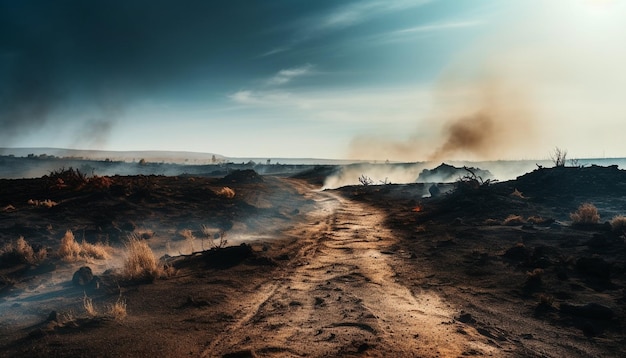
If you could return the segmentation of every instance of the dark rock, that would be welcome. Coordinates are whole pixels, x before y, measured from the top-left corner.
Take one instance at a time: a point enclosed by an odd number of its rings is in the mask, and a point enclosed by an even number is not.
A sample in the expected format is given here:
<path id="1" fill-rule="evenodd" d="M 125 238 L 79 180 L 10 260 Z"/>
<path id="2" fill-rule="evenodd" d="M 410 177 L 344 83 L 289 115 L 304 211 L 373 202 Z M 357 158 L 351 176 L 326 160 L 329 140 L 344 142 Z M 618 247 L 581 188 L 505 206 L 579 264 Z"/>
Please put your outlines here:
<path id="1" fill-rule="evenodd" d="M 248 244 L 243 243 L 238 246 L 232 246 L 212 249 L 203 253 L 203 256 L 206 260 L 207 264 L 211 267 L 223 269 L 235 266 L 247 259 L 254 256 L 253 248 Z"/>
<path id="2" fill-rule="evenodd" d="M 459 322 L 468 324 L 471 323 L 475 323 L 476 321 L 472 316 L 470 313 L 464 313 L 462 312 L 460 316 L 455 318 Z"/>
<path id="3" fill-rule="evenodd" d="M 518 261 L 523 261 L 527 260 L 530 256 L 530 252 L 529 251 L 525 246 L 521 245 L 517 245 L 513 247 L 508 249 L 507 249 L 503 256 L 509 259 L 515 260 Z"/>
<path id="4" fill-rule="evenodd" d="M 82 287 L 90 285 L 94 279 L 94 276 L 90 267 L 86 266 L 84 266 L 78 269 L 74 274 L 72 279 L 72 283 L 76 286 L 78 286 Z"/>
<path id="5" fill-rule="evenodd" d="M 239 351 L 228 353 L 222 355 L 222 358 L 254 358 L 258 356 L 251 350 L 241 350 L 243 351 Z"/>
<path id="6" fill-rule="evenodd" d="M 418 182 L 434 183 L 454 182 L 458 180 L 458 179 L 467 175 L 471 175 L 470 171 L 462 167 L 456 167 L 443 163 L 432 170 L 424 169 L 419 175 L 417 179 Z M 483 180 L 493 179 L 493 175 L 487 170 L 482 170 L 478 168 L 468 168 L 472 172 Z"/>

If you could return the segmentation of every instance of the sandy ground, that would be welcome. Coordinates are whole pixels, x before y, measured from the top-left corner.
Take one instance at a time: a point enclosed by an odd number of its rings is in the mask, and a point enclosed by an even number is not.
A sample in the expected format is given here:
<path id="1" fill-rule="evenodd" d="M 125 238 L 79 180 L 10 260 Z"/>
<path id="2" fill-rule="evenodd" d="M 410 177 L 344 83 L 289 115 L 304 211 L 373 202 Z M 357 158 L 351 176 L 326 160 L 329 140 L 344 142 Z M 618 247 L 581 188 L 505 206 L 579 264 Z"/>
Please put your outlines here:
<path id="1" fill-rule="evenodd" d="M 550 200 L 536 201 L 509 195 L 513 188 L 504 184 L 491 192 L 423 199 L 424 185 L 351 187 L 321 192 L 304 180 L 268 178 L 262 183 L 227 183 L 239 193 L 235 202 L 211 197 L 213 204 L 191 203 L 178 186 L 219 188 L 223 183 L 155 178 L 153 184 L 161 190 L 134 203 L 132 193 L 118 199 L 133 207 L 134 222 L 145 216 L 161 226 L 151 245 L 162 249 L 167 242 L 183 245 L 174 239 L 177 227 L 189 227 L 194 219 L 207 221 L 197 210 L 218 215 L 230 229 L 233 247 L 246 240 L 252 252 L 224 263 L 218 259 L 229 251 L 211 250 L 169 258 L 177 273 L 151 283 L 123 282 L 104 270 L 117 265 L 112 262 L 87 262 L 103 280 L 101 287 L 93 290 L 71 286 L 71 273 L 84 262 L 69 264 L 51 260 L 46 265 L 5 267 L 2 272 L 5 281 L 0 299 L 0 349 L 4 356 L 149 357 L 305 357 L 363 356 L 432 357 L 488 356 L 506 357 L 621 356 L 626 353 L 621 325 L 624 315 L 624 242 L 601 225 L 581 230 L 565 224 L 570 208 L 582 198 L 572 197 L 561 207 Z M 45 220 L 55 222 L 54 215 L 40 222 L 35 217 L 46 217 L 48 212 L 19 207 L 2 215 L 0 223 L 14 235 L 18 229 L 9 221 L 29 220 L 46 245 L 53 245 L 54 235 L 43 234 Z M 101 311 L 121 297 L 127 304 L 128 317 L 119 321 L 103 315 L 88 317 L 81 303 L 87 294 Z M 538 215 L 554 219 L 547 226 L 486 224 L 486 218 L 500 222 L 511 213 L 525 216 Z M 609 264 L 609 282 L 593 275 L 595 270 L 581 267 L 587 257 L 596 257 Z M 588 312 L 566 307 L 582 307 L 590 302 L 609 309 L 611 315 L 589 317 Z M 543 266 L 540 284 L 529 284 L 529 272 Z M 620 202 L 598 198 L 611 213 L 620 208 Z M 176 205 L 182 213 L 162 210 L 163 200 Z M 586 241 L 600 237 L 611 241 L 595 248 Z M 53 309 L 61 318 L 47 319 Z M 122 218 L 113 219 L 110 227 L 117 227 Z"/>

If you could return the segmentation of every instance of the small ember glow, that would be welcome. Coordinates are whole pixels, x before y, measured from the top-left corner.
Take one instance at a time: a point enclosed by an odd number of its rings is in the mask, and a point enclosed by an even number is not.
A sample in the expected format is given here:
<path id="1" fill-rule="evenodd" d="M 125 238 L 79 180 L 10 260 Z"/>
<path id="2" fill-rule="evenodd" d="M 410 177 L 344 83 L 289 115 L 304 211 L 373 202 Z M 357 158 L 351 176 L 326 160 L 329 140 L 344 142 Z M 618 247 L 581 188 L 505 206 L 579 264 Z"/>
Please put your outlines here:
<path id="1" fill-rule="evenodd" d="M 421 212 L 423 209 L 424 208 L 420 205 L 417 206 L 412 209 L 413 212 Z"/>

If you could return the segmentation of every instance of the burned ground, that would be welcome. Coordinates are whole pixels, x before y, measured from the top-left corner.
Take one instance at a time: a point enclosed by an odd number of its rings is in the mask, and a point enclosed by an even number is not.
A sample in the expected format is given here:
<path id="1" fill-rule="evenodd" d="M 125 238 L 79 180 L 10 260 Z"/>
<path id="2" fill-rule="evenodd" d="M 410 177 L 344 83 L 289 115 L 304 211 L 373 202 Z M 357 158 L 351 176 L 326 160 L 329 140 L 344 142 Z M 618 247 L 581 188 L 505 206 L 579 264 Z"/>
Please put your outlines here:
<path id="1" fill-rule="evenodd" d="M 2 181 L 0 188 L 0 223 L 3 242 L 22 236 L 31 244 L 49 248 L 50 256 L 42 263 L 15 262 L 2 266 L 0 301 L 3 311 L 1 350 L 8 356 L 263 356 L 507 356 L 511 357 L 624 356 L 626 246 L 623 232 L 615 232 L 606 221 L 626 210 L 622 189 L 626 183 L 624 172 L 612 167 L 540 169 L 508 182 L 495 183 L 467 180 L 463 183 L 438 185 L 442 195 L 428 198 L 430 184 L 355 186 L 319 192 L 305 181 L 319 182 L 320 172 L 314 170 L 293 180 L 237 171 L 227 178 L 139 176 L 76 181 L 47 178 Z M 121 253 L 126 236 L 147 230 L 146 239 L 170 266 L 173 274 L 151 281 L 122 281 L 116 276 L 114 263 L 97 261 L 68 263 L 53 257 L 60 238 L 67 228 L 89 241 L 107 241 Z M 122 298 L 128 308 L 128 317 L 119 321 L 105 315 L 90 317 L 84 313 L 84 296 L 89 296 L 100 311 Z M 597 206 L 602 221 L 596 225 L 571 226 L 570 213 L 585 201 Z M 226 233 L 229 248 L 204 247 L 202 224 Z M 100 280 L 94 287 L 74 287 L 71 274 L 86 264 Z M 189 250 L 179 231 L 187 229 L 197 238 L 195 250 Z M 216 194 L 226 185 L 235 192 L 233 198 Z M 55 205 L 36 205 L 35 201 L 54 201 Z M 167 252 L 164 242 L 179 246 Z"/>

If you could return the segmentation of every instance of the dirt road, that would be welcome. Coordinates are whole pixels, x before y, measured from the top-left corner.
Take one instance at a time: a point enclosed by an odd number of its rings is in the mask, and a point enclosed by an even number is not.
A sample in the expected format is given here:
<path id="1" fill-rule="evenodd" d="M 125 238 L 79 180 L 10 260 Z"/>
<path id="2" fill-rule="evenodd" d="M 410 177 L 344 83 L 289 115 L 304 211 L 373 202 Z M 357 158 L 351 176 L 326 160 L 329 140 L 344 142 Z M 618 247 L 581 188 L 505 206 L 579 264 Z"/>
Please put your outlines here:
<path id="1" fill-rule="evenodd" d="M 487 344 L 485 337 L 460 326 L 453 318 L 459 312 L 431 292 L 414 292 L 397 281 L 393 268 L 406 253 L 388 251 L 397 240 L 392 232 L 383 225 L 384 213 L 363 203 L 353 202 L 330 192 L 309 191 L 306 195 L 317 202 L 318 209 L 309 213 L 305 224 L 297 226 L 285 234 L 297 240 L 300 248 L 287 266 L 279 270 L 272 280 L 259 286 L 255 293 L 242 298 L 233 322 L 209 344 L 203 353 L 204 357 L 220 356 L 230 353 L 239 353 L 243 356 L 252 351 L 259 356 L 369 356 L 426 357 L 471 355 L 496 353 L 492 345 Z"/>

